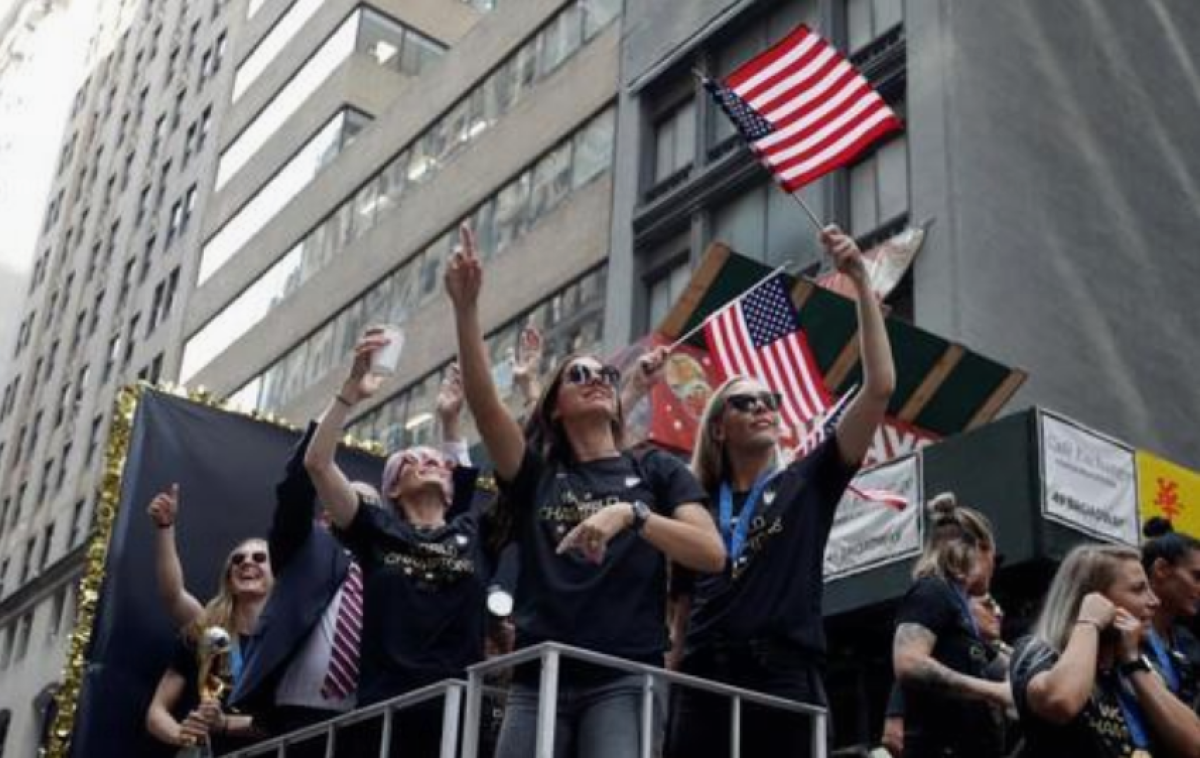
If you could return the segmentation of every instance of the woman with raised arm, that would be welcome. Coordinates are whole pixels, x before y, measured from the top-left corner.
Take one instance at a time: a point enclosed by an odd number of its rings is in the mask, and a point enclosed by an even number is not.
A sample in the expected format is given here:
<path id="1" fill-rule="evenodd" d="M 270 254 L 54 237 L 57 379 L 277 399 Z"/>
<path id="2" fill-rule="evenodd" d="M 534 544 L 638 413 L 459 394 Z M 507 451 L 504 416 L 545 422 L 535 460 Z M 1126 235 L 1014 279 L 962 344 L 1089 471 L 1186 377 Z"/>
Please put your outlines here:
<path id="1" fill-rule="evenodd" d="M 1174 531 L 1170 522 L 1159 516 L 1146 521 L 1143 532 L 1147 539 L 1142 546 L 1142 564 L 1149 578 L 1153 592 L 1160 602 L 1152 624 L 1145 632 L 1144 646 L 1147 656 L 1170 690 L 1186 704 L 1200 713 L 1200 642 L 1185 625 L 1190 620 L 1194 620 L 1200 612 L 1200 540 L 1186 534 Z"/>
<path id="2" fill-rule="evenodd" d="M 524 430 L 508 412 L 494 387 L 479 321 L 482 270 L 469 228 L 460 229 L 460 245 L 446 269 L 446 287 L 454 307 L 465 394 L 515 520 L 515 538 L 520 546 L 519 590 L 515 614 L 518 647 L 554 641 L 661 667 L 667 642 L 664 626 L 667 558 L 701 571 L 718 571 L 726 558 L 718 534 L 702 504 L 705 495 L 683 464 L 656 450 L 637 457 L 621 450 L 622 416 L 618 399 L 619 373 L 592 355 L 568 356 L 552 373 Z M 640 734 L 641 678 L 577 665 L 565 665 L 560 685 L 554 755 L 587 758 L 624 758 L 638 756 L 641 743 L 655 736 Z M 526 758 L 534 753 L 537 706 L 537 671 L 517 671 L 497 749 L 500 758 Z"/>
<path id="3" fill-rule="evenodd" d="M 673 637 L 683 643 L 681 671 L 810 704 L 828 705 L 822 679 L 825 645 L 822 611 L 823 558 L 836 507 L 866 453 L 895 387 L 894 368 L 882 314 L 870 287 L 860 252 L 853 239 L 831 226 L 820 237 L 837 268 L 857 284 L 863 386 L 837 422 L 834 432 L 808 456 L 785 465 L 780 464 L 780 397 L 752 377 L 732 377 L 716 390 L 702 415 L 692 468 L 705 488 L 729 550 L 729 563 L 718 573 L 693 579 L 682 573 L 675 585 L 691 590 L 690 613 L 676 613 Z M 673 699 L 668 756 L 688 757 L 729 755 L 729 702 L 684 687 Z M 811 745 L 809 718 L 747 707 L 742 727 L 742 756 L 778 755 L 785 745 L 789 755 L 806 755 Z"/>
<path id="4" fill-rule="evenodd" d="M 1075 547 L 1058 568 L 1031 636 L 1018 644 L 1011 663 L 1012 688 L 1025 735 L 1024 758 L 1054 758 L 1084 756 L 1103 758 L 1200 757 L 1200 717 L 1171 693 L 1140 650 L 1158 605 L 1136 549 L 1122 546 L 1086 544 Z"/>
<path id="5" fill-rule="evenodd" d="M 259 539 L 246 540 L 237 546 L 225 560 L 218 594 L 206 605 L 202 605 L 184 586 L 183 573 L 175 543 L 174 528 L 178 510 L 179 488 L 174 483 L 170 490 L 160 493 L 151 501 L 148 512 L 156 528 L 156 569 L 160 594 L 172 620 L 179 630 L 179 640 L 171 662 L 161 677 L 146 715 L 147 730 L 159 740 L 173 746 L 183 746 L 209 739 L 218 747 L 232 747 L 255 734 L 251 716 L 223 713 L 223 700 L 199 702 L 197 651 L 208 627 L 220 627 L 230 635 L 232 645 L 217 676 L 224 682 L 224 696 L 231 692 L 239 674 L 243 641 L 250 637 L 273 584 L 266 543 Z"/>
<path id="6" fill-rule="evenodd" d="M 352 550 L 362 573 L 361 643 L 359 657 L 345 672 L 357 680 L 359 706 L 372 704 L 447 678 L 464 678 L 466 667 L 483 659 L 486 585 L 490 574 L 483 511 L 472 505 L 476 470 L 458 465 L 439 450 L 420 446 L 397 451 L 386 460 L 380 491 L 385 502 L 381 508 L 366 501 L 335 462 L 336 449 L 351 409 L 378 392 L 383 378 L 371 370 L 372 355 L 387 344 L 388 339 L 380 330 L 369 330 L 356 346 L 351 371 L 322 415 L 304 461 L 322 504 L 326 507 L 338 537 Z M 437 755 L 441 734 L 441 704 L 434 703 L 428 707 L 398 712 L 394 733 L 408 756 Z M 448 417 L 439 410 L 444 425 Z"/>

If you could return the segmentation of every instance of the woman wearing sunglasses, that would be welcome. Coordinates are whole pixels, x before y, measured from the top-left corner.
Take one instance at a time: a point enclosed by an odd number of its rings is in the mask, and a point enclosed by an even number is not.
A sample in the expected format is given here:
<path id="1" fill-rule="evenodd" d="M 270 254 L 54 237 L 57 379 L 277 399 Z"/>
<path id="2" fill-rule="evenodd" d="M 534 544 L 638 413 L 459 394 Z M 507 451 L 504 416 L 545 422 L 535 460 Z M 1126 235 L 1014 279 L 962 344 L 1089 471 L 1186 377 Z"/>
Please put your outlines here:
<path id="1" fill-rule="evenodd" d="M 387 336 L 370 329 L 357 345 L 350 374 L 323 413 L 303 461 L 339 537 L 353 553 L 362 570 L 362 599 L 360 650 L 356 667 L 358 705 L 369 705 L 448 678 L 463 678 L 466 667 L 482 659 L 486 627 L 485 602 L 491 557 L 487 553 L 483 512 L 473 501 L 476 470 L 458 465 L 436 449 L 417 446 L 395 452 L 386 460 L 380 490 L 384 502 L 381 508 L 357 492 L 335 461 L 336 448 L 351 409 L 378 392 L 384 377 L 371 371 L 372 355 L 387 344 Z M 436 755 L 441 736 L 441 703 L 399 713 L 394 731 L 408 756 Z"/>
<path id="2" fill-rule="evenodd" d="M 717 574 L 695 578 L 689 615 L 677 614 L 673 639 L 684 644 L 681 671 L 810 704 L 827 705 L 821 674 L 825 649 L 822 614 L 823 558 L 836 507 L 863 459 L 895 386 L 894 368 L 883 319 L 855 241 L 832 226 L 820 236 L 837 269 L 856 285 L 863 387 L 848 404 L 832 435 L 809 455 L 783 467 L 780 458 L 780 397 L 752 377 L 732 377 L 716 390 L 703 414 L 692 467 L 707 492 L 729 552 L 729 563 Z M 681 757 L 729 755 L 729 703 L 686 688 L 674 697 L 668 754 Z M 808 718 L 746 707 L 742 728 L 742 756 L 775 756 L 786 746 L 789 755 L 806 755 L 811 743 Z M 676 582 L 677 594 L 684 594 L 692 579 L 682 572 Z"/>
<path id="3" fill-rule="evenodd" d="M 518 648 L 551 640 L 661 667 L 667 642 L 664 628 L 667 558 L 701 571 L 719 571 L 726 557 L 715 528 L 702 504 L 704 494 L 681 462 L 656 451 L 637 457 L 621 451 L 622 417 L 618 396 L 620 373 L 590 355 L 568 356 L 551 374 L 524 430 L 508 412 L 495 388 L 478 319 L 482 272 L 470 229 L 460 229 L 460 245 L 446 269 L 445 284 L 454 307 L 465 394 L 512 511 L 515 538 L 521 549 L 515 616 Z M 639 755 L 640 744 L 654 735 L 640 735 L 641 678 L 604 670 L 564 664 L 555 729 L 555 755 L 588 758 L 625 758 Z M 496 752 L 502 758 L 524 758 L 535 753 L 538 671 L 517 670 Z"/>
<path id="4" fill-rule="evenodd" d="M 170 490 L 157 494 L 147 510 L 156 528 L 156 568 L 160 594 L 171 618 L 180 631 L 180 638 L 170 664 L 160 679 L 146 716 L 147 730 L 159 740 L 175 747 L 196 744 L 206 739 L 211 740 L 215 750 L 236 746 L 254 733 L 251 716 L 224 714 L 222 702 L 199 702 L 197 647 L 206 629 L 215 626 L 227 631 L 234 642 L 219 676 L 225 681 L 225 695 L 232 691 L 240 672 L 242 643 L 252 632 L 274 581 L 265 541 L 251 538 L 238 545 L 227 557 L 217 595 L 204 606 L 184 586 L 182 569 L 176 547 L 174 529 L 178 509 L 179 487 L 174 483 Z"/>

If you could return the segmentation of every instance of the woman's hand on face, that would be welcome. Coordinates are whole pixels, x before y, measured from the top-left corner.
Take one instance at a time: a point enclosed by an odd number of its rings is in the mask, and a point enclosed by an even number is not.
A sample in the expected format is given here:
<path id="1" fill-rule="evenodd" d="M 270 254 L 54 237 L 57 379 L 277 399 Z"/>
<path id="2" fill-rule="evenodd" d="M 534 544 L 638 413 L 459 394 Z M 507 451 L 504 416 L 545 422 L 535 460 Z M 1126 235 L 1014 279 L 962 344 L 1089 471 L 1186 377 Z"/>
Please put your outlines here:
<path id="1" fill-rule="evenodd" d="M 154 497 L 147 508 L 147 513 L 158 528 L 167 528 L 174 525 L 177 515 L 179 491 L 178 483 L 173 483 L 168 491 L 161 492 Z"/>
<path id="2" fill-rule="evenodd" d="M 1085 596 L 1081 604 L 1077 619 L 1083 622 L 1094 624 L 1100 629 L 1104 629 L 1112 624 L 1117 611 L 1116 606 L 1106 597 L 1102 593 L 1092 592 Z"/>
<path id="3" fill-rule="evenodd" d="M 371 372 L 371 362 L 373 353 L 385 346 L 390 342 L 381 329 L 368 329 L 360 339 L 354 348 L 354 358 L 349 375 L 344 383 L 340 394 L 348 401 L 356 403 L 373 396 L 381 387 L 384 377 Z"/>
<path id="4" fill-rule="evenodd" d="M 598 564 L 603 561 L 609 541 L 623 530 L 631 526 L 633 522 L 633 509 L 629 503 L 620 502 L 605 506 L 571 530 L 559 543 L 556 553 L 561 554 L 573 549 L 580 551 L 588 561 Z"/>
<path id="5" fill-rule="evenodd" d="M 477 253 L 474 234 L 465 222 L 459 227 L 459 242 L 448 263 L 444 276 L 445 288 L 457 312 L 462 312 L 474 307 L 477 303 L 482 284 L 482 269 Z"/>
<path id="6" fill-rule="evenodd" d="M 1119 632 L 1119 658 L 1123 661 L 1131 661 L 1137 659 L 1141 654 L 1141 648 L 1143 640 L 1144 624 L 1124 608 L 1116 608 L 1112 626 Z"/>

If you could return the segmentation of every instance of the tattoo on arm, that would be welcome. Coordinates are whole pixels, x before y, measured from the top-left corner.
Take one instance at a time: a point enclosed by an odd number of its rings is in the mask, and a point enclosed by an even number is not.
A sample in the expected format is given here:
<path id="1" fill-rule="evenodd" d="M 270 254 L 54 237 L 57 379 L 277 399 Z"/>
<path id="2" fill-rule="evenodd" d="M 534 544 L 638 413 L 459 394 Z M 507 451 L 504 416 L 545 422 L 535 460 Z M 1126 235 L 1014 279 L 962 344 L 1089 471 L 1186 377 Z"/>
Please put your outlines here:
<path id="1" fill-rule="evenodd" d="M 932 653 L 937 638 L 932 632 L 920 624 L 902 623 L 897 628 L 894 639 L 894 658 L 906 657 L 910 662 L 903 679 L 907 686 L 920 688 L 927 691 L 973 699 L 982 699 L 974 686 L 975 678 L 954 671 L 933 658 Z"/>

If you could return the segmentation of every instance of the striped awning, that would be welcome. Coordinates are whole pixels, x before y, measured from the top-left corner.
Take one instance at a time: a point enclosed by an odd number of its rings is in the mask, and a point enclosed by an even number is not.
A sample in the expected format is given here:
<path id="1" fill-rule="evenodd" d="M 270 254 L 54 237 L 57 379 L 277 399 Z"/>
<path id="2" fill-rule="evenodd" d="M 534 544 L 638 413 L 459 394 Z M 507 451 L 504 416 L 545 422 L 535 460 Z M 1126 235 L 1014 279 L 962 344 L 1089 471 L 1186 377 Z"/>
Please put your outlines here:
<path id="1" fill-rule="evenodd" d="M 888 411 L 890 416 L 943 437 L 971 429 L 992 420 L 1027 378 L 1027 374 L 908 323 L 888 317 L 887 326 L 897 370 L 897 386 Z M 815 358 L 830 391 L 840 394 L 861 380 L 858 351 L 856 307 L 854 301 L 802 279 L 793 279 L 792 293 Z M 672 340 L 699 326 L 704 319 L 772 271 L 768 266 L 736 253 L 722 243 L 713 243 L 693 273 L 689 285 L 657 330 Z M 698 332 L 690 341 L 703 348 L 703 335 Z"/>

